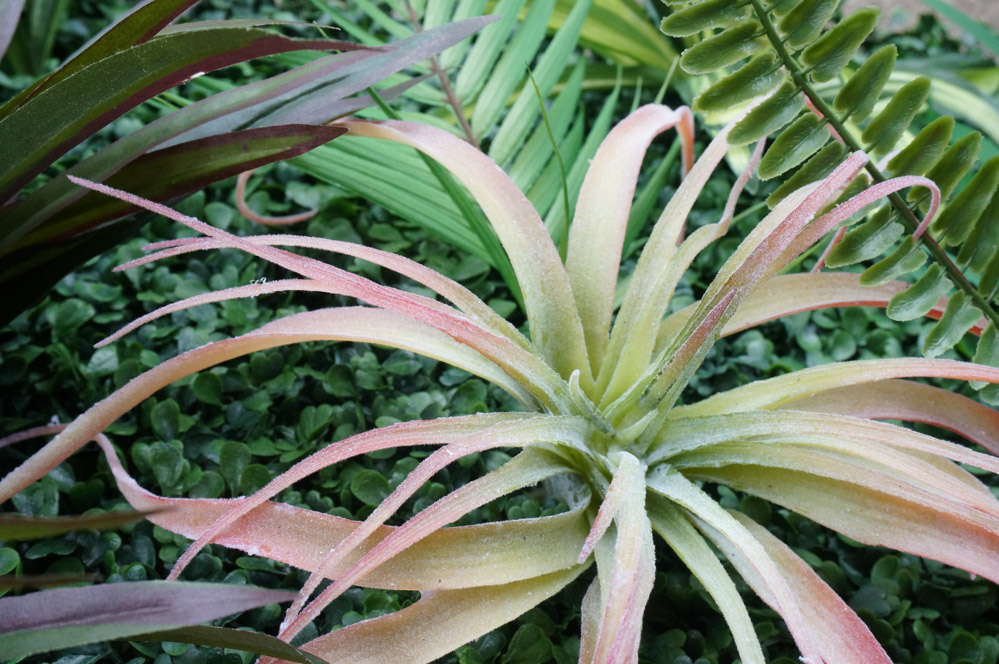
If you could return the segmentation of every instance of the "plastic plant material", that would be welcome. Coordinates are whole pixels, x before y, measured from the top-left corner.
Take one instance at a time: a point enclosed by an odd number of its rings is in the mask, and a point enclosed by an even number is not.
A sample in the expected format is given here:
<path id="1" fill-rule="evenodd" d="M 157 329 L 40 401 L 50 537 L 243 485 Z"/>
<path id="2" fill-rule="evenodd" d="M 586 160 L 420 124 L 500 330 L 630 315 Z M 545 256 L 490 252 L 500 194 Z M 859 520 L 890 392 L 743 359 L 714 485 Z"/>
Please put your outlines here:
<path id="1" fill-rule="evenodd" d="M 795 554 L 726 510 L 700 487 L 701 480 L 724 483 L 794 510 L 867 544 L 890 546 L 998 580 L 999 501 L 957 462 L 999 472 L 995 457 L 879 419 L 912 420 L 951 427 L 971 441 L 996 452 L 995 411 L 955 393 L 944 398 L 904 379 L 931 376 L 999 384 L 999 369 L 939 359 L 908 358 L 836 363 L 787 373 L 684 404 L 678 400 L 718 337 L 796 312 L 831 306 L 885 306 L 906 287 L 896 281 L 865 289 L 854 275 L 816 273 L 781 276 L 778 272 L 858 211 L 902 189 L 920 184 L 933 193 L 930 215 L 940 201 L 933 182 L 911 175 L 874 184 L 827 212 L 822 212 L 862 171 L 868 155 L 853 153 L 822 180 L 791 193 L 746 237 L 708 285 L 700 301 L 667 316 L 667 306 L 683 274 L 701 251 L 725 235 L 754 163 L 740 176 L 718 221 L 685 234 L 686 218 L 727 149 L 727 127 L 698 158 L 659 218 L 617 308 L 614 297 L 632 198 L 644 149 L 658 133 L 677 127 L 686 154 L 692 147 L 689 110 L 650 105 L 638 109 L 609 132 L 589 167 L 571 229 L 565 266 L 530 201 L 488 156 L 445 130 L 402 121 L 342 121 L 359 140 L 396 142 L 419 149 L 449 170 L 478 202 L 507 252 L 523 292 L 527 323 L 525 335 L 459 284 L 400 256 L 346 243 L 284 235 L 241 238 L 128 193 L 80 179 L 76 183 L 176 220 L 202 236 L 159 243 L 129 268 L 164 256 L 224 247 L 240 249 L 291 271 L 291 278 L 199 295 L 161 308 L 117 332 L 115 339 L 153 318 L 193 306 L 286 290 L 352 296 L 368 306 L 342 306 L 293 314 L 243 335 L 190 350 L 149 370 L 85 413 L 0 482 L 0 499 L 8 499 L 95 437 L 123 494 L 137 510 L 173 509 L 151 515 L 153 523 L 194 540 L 170 573 L 174 579 L 207 543 L 215 543 L 268 556 L 313 573 L 284 619 L 278 638 L 291 642 L 327 605 L 353 586 L 419 590 L 421 599 L 401 610 L 320 635 L 300 647 L 331 662 L 431 661 L 521 614 L 557 592 L 595 562 L 598 573 L 581 606 L 583 662 L 636 663 L 642 622 L 655 577 L 654 533 L 662 537 L 701 580 L 728 622 L 742 662 L 764 664 L 763 650 L 732 578 L 714 553 L 719 549 L 751 587 L 783 617 L 806 661 L 890 662 L 866 624 Z M 444 361 L 501 386 L 524 410 L 402 422 L 352 435 L 300 460 L 254 493 L 225 501 L 160 497 L 130 479 L 102 430 L 165 384 L 252 351 L 317 340 L 361 341 L 405 349 Z M 425 445 L 435 446 L 396 488 L 352 486 L 373 509 L 363 521 L 273 503 L 275 497 L 304 477 L 363 453 Z M 498 448 L 516 451 L 510 461 L 444 496 L 397 527 L 385 524 L 435 474 L 466 455 Z M 570 511 L 556 516 L 468 526 L 444 527 L 494 499 L 545 480 L 565 497 Z M 408 277 L 443 297 L 439 300 L 388 287 L 282 247 L 297 247 L 356 256 Z M 941 302 L 934 292 L 926 314 L 969 322 L 962 301 Z M 872 397 L 865 412 L 845 395 L 891 384 L 881 408 Z"/>
<path id="2" fill-rule="evenodd" d="M 460 40 L 492 20 L 481 18 L 442 27 L 380 50 L 329 39 L 291 39 L 263 27 L 261 21 L 209 21 L 172 28 L 169 24 L 197 0 L 153 0 L 120 19 L 61 66 L 0 107 L 0 151 L 18 158 L 8 160 L 0 176 L 0 284 L 20 284 L 0 306 L 0 324 L 8 322 L 72 268 L 128 236 L 137 224 L 132 206 L 81 201 L 81 192 L 69 184 L 67 173 L 136 190 L 155 200 L 172 200 L 247 169 L 300 155 L 342 133 L 321 125 L 371 103 L 367 96 L 355 96 L 387 76 Z M 253 58 L 302 50 L 340 51 L 266 80 L 221 92 L 170 113 L 50 177 L 41 174 L 75 146 L 143 102 L 194 77 Z M 0 9 L 13 12 L 16 4 L 6 2 Z M 150 183 L 150 170 L 158 176 Z"/>
<path id="3" fill-rule="evenodd" d="M 80 588 L 62 588 L 0 599 L 0 641 L 5 657 L 13 659 L 32 654 L 94 642 L 134 636 L 152 631 L 170 629 L 201 623 L 251 608 L 293 599 L 294 593 L 227 584 L 175 583 L 154 581 L 98 585 Z"/>
<path id="4" fill-rule="evenodd" d="M 995 103 L 985 94 L 921 72 L 895 71 L 897 48 L 889 44 L 875 51 L 852 75 L 847 69 L 876 25 L 879 10 L 866 7 L 832 21 L 840 0 L 786 0 L 769 4 L 759 0 L 725 4 L 707 0 L 694 0 L 681 5 L 667 1 L 670 11 L 661 28 L 672 36 L 690 36 L 689 28 L 703 27 L 702 39 L 687 50 L 679 63 L 688 73 L 726 76 L 695 99 L 694 108 L 719 109 L 746 104 L 746 96 L 758 83 L 761 94 L 771 89 L 773 71 L 783 71 L 784 83 L 739 122 L 730 134 L 732 145 L 745 145 L 793 124 L 776 137 L 760 164 L 759 177 L 766 179 L 791 173 L 767 202 L 772 207 L 801 186 L 827 176 L 837 153 L 864 150 L 878 157 L 892 156 L 885 165 L 869 161 L 864 167 L 875 183 L 894 177 L 923 174 L 936 183 L 946 212 L 929 233 L 920 218 L 930 201 L 925 187 L 890 195 L 884 208 L 864 212 L 868 219 L 851 232 L 841 231 L 818 264 L 847 265 L 888 255 L 879 269 L 892 278 L 913 277 L 924 262 L 898 244 L 912 238 L 926 257 L 946 274 L 948 288 L 957 290 L 992 323 L 999 324 L 994 287 L 999 261 L 989 262 L 983 245 L 973 246 L 971 239 L 988 238 L 991 223 L 982 212 L 995 190 L 995 163 L 983 163 L 970 191 L 951 197 L 965 173 L 974 167 L 982 134 L 967 133 L 947 149 L 955 119 L 941 116 L 922 130 L 911 143 L 903 138 L 927 101 L 967 120 L 995 138 L 997 125 Z M 927 2 L 978 36 L 987 49 L 996 42 L 994 32 L 938 0 Z M 960 339 L 964 332 L 956 322 L 940 339 Z M 892 96 L 873 118 L 869 117 L 885 93 Z M 736 9 L 744 10 L 738 24 L 728 27 Z M 956 247 L 957 262 L 943 247 Z M 756 55 L 748 64 L 739 64 L 752 52 Z M 732 74 L 725 70 L 731 65 L 742 66 Z M 774 69 L 762 66 L 771 57 Z M 843 144 L 843 148 L 831 148 L 832 141 Z M 846 74 L 844 85 L 834 82 Z M 957 320 L 948 316 L 943 325 Z"/>

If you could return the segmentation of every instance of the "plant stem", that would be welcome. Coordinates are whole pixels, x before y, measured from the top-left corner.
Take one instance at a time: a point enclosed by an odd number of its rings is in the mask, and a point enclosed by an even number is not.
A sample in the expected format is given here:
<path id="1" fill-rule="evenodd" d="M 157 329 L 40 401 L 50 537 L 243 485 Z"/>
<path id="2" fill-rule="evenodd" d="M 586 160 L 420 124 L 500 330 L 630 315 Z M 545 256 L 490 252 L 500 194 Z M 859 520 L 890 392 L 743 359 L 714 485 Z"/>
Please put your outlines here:
<path id="1" fill-rule="evenodd" d="M 812 87 L 806 77 L 806 73 L 791 56 L 762 4 L 761 0 L 749 0 L 771 44 L 795 83 L 824 117 L 827 123 L 833 127 L 848 147 L 853 151 L 860 151 L 864 148 L 838 117 L 830 106 Z M 941 265 L 957 288 L 963 291 L 995 326 L 999 329 L 999 314 L 968 280 L 962 271 L 955 265 L 946 252 L 928 233 L 923 233 L 919 239 L 937 263 Z M 888 196 L 889 201 L 898 213 L 900 220 L 910 233 L 914 232 L 921 221 L 897 192 Z M 866 169 L 874 181 L 880 183 L 887 179 L 872 161 L 867 163 Z"/>
<path id="2" fill-rule="evenodd" d="M 429 57 L 431 71 L 437 76 L 448 103 L 452 108 L 468 142 L 477 148 L 480 147 L 465 116 L 461 102 L 454 91 L 449 78 L 440 64 L 437 55 Z M 406 0 L 405 5 L 412 25 L 417 32 L 422 32 L 423 28 L 411 3 Z"/>

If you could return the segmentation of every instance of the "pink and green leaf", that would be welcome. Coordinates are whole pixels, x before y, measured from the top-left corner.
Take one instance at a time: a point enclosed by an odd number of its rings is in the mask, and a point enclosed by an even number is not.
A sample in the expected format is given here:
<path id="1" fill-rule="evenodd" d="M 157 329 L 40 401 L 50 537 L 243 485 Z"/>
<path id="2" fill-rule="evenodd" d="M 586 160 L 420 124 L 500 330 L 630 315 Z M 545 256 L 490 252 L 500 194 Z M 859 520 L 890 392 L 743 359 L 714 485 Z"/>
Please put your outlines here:
<path id="1" fill-rule="evenodd" d="M 462 645 L 512 620 L 555 594 L 579 575 L 587 566 L 576 566 L 568 569 L 507 584 L 456 590 L 443 590 L 422 593 L 420 600 L 400 611 L 344 627 L 306 643 L 302 647 L 334 664 L 380 664 L 403 661 L 413 664 L 425 664 L 445 655 Z"/>
<path id="2" fill-rule="evenodd" d="M 993 455 L 976 452 L 966 447 L 888 423 L 847 416 L 789 410 L 769 411 L 759 410 L 748 412 L 672 420 L 657 441 L 656 451 L 650 455 L 650 462 L 673 458 L 676 454 L 706 449 L 718 444 L 736 440 L 755 439 L 760 441 L 777 440 L 795 440 L 808 441 L 813 437 L 830 445 L 856 446 L 863 451 L 865 441 L 879 443 L 918 454 L 931 455 L 982 468 L 999 474 L 999 461 Z"/>
<path id="3" fill-rule="evenodd" d="M 486 503 L 567 470 L 564 462 L 556 456 L 540 450 L 526 449 L 500 468 L 463 486 L 439 500 L 400 526 L 340 575 L 299 613 L 300 602 L 307 599 L 329 573 L 329 569 L 339 564 L 384 518 L 369 519 L 331 552 L 299 593 L 299 597 L 289 610 L 281 631 L 282 638 L 292 638 L 311 621 L 331 602 L 352 586 L 362 583 L 369 573 L 444 527 Z M 440 555 L 447 556 L 448 552 L 441 550 Z"/>
<path id="4" fill-rule="evenodd" d="M 940 504 L 937 499 L 913 500 L 918 494 L 910 490 L 896 496 L 888 486 L 878 489 L 858 485 L 854 482 L 831 479 L 801 470 L 745 465 L 728 465 L 720 468 L 700 469 L 697 474 L 700 478 L 724 483 L 738 490 L 746 491 L 797 512 L 860 542 L 875 546 L 884 546 L 926 557 L 959 567 L 993 580 L 999 579 L 999 566 L 994 552 L 999 546 L 999 520 L 986 518 L 975 511 L 956 509 L 954 504 Z"/>
<path id="5" fill-rule="evenodd" d="M 702 584 L 715 601 L 731 632 L 743 664 L 765 664 L 762 648 L 747 608 L 736 586 L 712 549 L 685 516 L 672 504 L 656 493 L 650 493 L 647 497 L 648 510 L 653 530 L 658 533 Z"/>
<path id="6" fill-rule="evenodd" d="M 238 248 L 329 286 L 337 293 L 357 298 L 367 303 L 406 315 L 435 327 L 461 343 L 467 344 L 498 365 L 548 406 L 562 405 L 569 398 L 567 386 L 543 360 L 504 337 L 491 333 L 447 306 L 427 297 L 384 286 L 355 274 L 319 261 L 235 236 L 164 206 L 103 185 L 70 176 L 72 181 L 88 188 L 120 199 L 170 218 L 206 235 L 226 242 L 225 246 Z"/>
<path id="7" fill-rule="evenodd" d="M 414 340 L 425 345 L 423 350 L 433 353 L 435 344 L 444 359 L 454 353 L 468 354 L 468 349 L 459 344 L 439 338 L 435 341 L 432 329 L 409 323 L 407 330 L 410 334 L 423 330 L 423 339 L 416 335 L 407 340 L 399 338 L 398 330 L 407 326 L 389 312 L 375 313 L 367 308 L 338 309 L 332 317 L 327 311 L 323 325 L 317 327 L 309 322 L 324 318 L 323 312 L 300 314 L 276 321 L 243 336 L 214 343 L 194 349 L 158 365 L 130 382 L 80 416 L 52 441 L 0 480 L 0 502 L 4 501 L 40 477 L 92 439 L 123 414 L 163 387 L 185 376 L 254 351 L 308 340 L 339 339 L 365 340 L 389 345 L 399 343 L 407 344 Z M 386 315 L 393 320 L 394 327 L 385 325 Z"/>
<path id="8" fill-rule="evenodd" d="M 800 605 L 787 581 L 756 539 L 734 518 L 700 488 L 678 472 L 664 465 L 650 470 L 647 480 L 649 488 L 687 511 L 711 540 L 731 558 L 736 555 L 747 560 L 755 575 L 762 579 L 778 613 L 782 616 L 804 657 L 816 662 L 821 662 L 818 639 L 813 626 L 805 618 Z"/>
<path id="9" fill-rule="evenodd" d="M 670 284 L 668 267 L 683 233 L 686 220 L 699 194 L 728 149 L 727 132 L 722 131 L 712 142 L 695 163 L 657 221 L 647 242 L 630 281 L 626 295 L 615 321 L 599 374 L 598 390 L 604 405 L 618 397 L 638 378 L 648 365 L 655 333 L 668 305 Z"/>
<path id="10" fill-rule="evenodd" d="M 300 461 L 253 494 L 240 499 L 219 519 L 201 534 L 176 563 L 168 578 L 175 579 L 196 554 L 219 533 L 257 507 L 302 479 L 334 464 L 362 454 L 391 448 L 424 445 L 444 445 L 411 472 L 395 491 L 380 504 L 366 521 L 332 552 L 332 566 L 368 536 L 400 507 L 402 503 L 438 470 L 466 454 L 502 446 L 517 446 L 516 433 L 526 434 L 528 441 L 536 440 L 538 429 L 558 435 L 561 423 L 568 430 L 568 423 L 551 421 L 548 417 L 537 415 L 523 415 L 519 418 L 491 415 L 482 417 L 463 417 L 405 422 L 355 435 L 330 445 Z"/>
<path id="11" fill-rule="evenodd" d="M 392 121 L 377 123 L 349 120 L 344 122 L 354 135 L 389 140 L 416 148 L 439 162 L 461 181 L 480 205 L 499 237 L 511 261 L 523 294 L 533 342 L 539 354 L 565 379 L 577 368 L 581 371 L 581 384 L 586 391 L 593 385 L 583 332 L 568 276 L 548 232 L 533 206 L 508 177 L 492 160 L 469 144 L 442 130 L 412 123 Z"/>
<path id="12" fill-rule="evenodd" d="M 820 648 L 826 661 L 847 664 L 891 664 L 891 660 L 865 623 L 806 563 L 789 548 L 766 530 L 744 514 L 732 512 L 732 516 L 742 524 L 759 542 L 787 580 L 792 591 L 796 596 L 806 618 L 814 625 Z M 772 605 L 766 594 L 766 584 L 753 574 L 752 568 L 743 558 L 730 559 L 743 577 L 763 599 Z"/>
<path id="13" fill-rule="evenodd" d="M 529 348 L 529 341 L 511 324 L 465 287 L 438 272 L 403 256 L 353 243 L 306 236 L 283 235 L 248 236 L 247 241 L 272 246 L 289 246 L 311 248 L 360 258 L 403 275 L 432 290 L 451 302 L 467 315 L 491 332 L 504 336 L 525 349 Z M 216 249 L 226 245 L 222 241 L 203 237 L 199 238 L 187 238 L 148 245 L 143 249 L 157 252 L 116 267 L 116 272 L 146 264 L 162 258 L 199 250 Z M 122 329 L 135 329 L 137 321 Z M 124 332 L 119 331 L 113 338 Z"/>
<path id="14" fill-rule="evenodd" d="M 785 403 L 779 408 L 840 414 L 869 419 L 892 419 L 929 424 L 952 431 L 999 456 L 999 413 L 963 395 L 930 385 L 901 380 L 885 380 L 829 390 Z"/>
<path id="15" fill-rule="evenodd" d="M 675 126 L 682 142 L 685 170 L 689 170 L 693 154 L 693 122 L 691 112 L 685 107 L 675 111 L 665 106 L 647 105 L 635 111 L 614 127 L 604 140 L 591 161 L 581 189 L 570 231 L 566 267 L 583 327 L 592 370 L 596 372 L 600 367 L 610 328 L 622 249 L 637 179 L 646 149 L 657 135 Z"/>
<path id="16" fill-rule="evenodd" d="M 603 524 L 599 515 L 588 539 L 603 536 L 613 541 L 613 561 L 608 579 L 600 569 L 602 605 L 597 639 L 594 645 L 593 664 L 629 663 L 636 662 L 643 614 L 652 589 L 655 573 L 655 555 L 650 522 L 645 510 L 645 467 L 637 458 L 623 451 L 619 458 L 619 464 L 609 491 L 610 504 L 602 504 L 601 510 L 605 510 Z M 607 514 L 613 515 L 616 527 L 612 532 L 606 529 Z M 598 566 L 602 560 L 598 554 Z"/>
<path id="17" fill-rule="evenodd" d="M 980 482 L 958 467 L 931 455 L 913 453 L 870 441 L 857 442 L 835 437 L 804 434 L 800 436 L 780 436 L 739 439 L 671 457 L 671 464 L 685 474 L 696 475 L 704 468 L 720 468 L 730 465 L 758 465 L 796 470 L 891 493 L 896 493 L 916 502 L 948 507 L 956 512 L 974 512 L 977 518 L 992 522 L 999 520 L 999 503 Z"/>
<path id="18" fill-rule="evenodd" d="M 573 499 L 570 511 L 553 516 L 439 529 L 365 575 L 365 585 L 369 587 L 408 590 L 461 588 L 509 583 L 571 567 L 589 528 L 589 495 L 584 492 Z M 332 546 L 346 538 L 361 522 L 269 501 L 259 506 L 214 539 L 216 543 L 254 555 L 265 556 L 308 571 L 317 570 Z M 96 439 L 123 495 L 134 508 L 150 512 L 150 520 L 158 526 L 193 539 L 202 534 L 224 515 L 239 500 L 170 498 L 157 496 L 142 488 L 125 470 L 115 450 L 105 436 L 99 435 Z M 330 571 L 334 576 L 340 574 L 393 532 L 395 527 L 382 526 L 345 561 L 342 568 Z"/>
<path id="19" fill-rule="evenodd" d="M 901 358 L 856 361 L 823 365 L 756 382 L 717 394 L 697 403 L 678 407 L 670 415 L 671 419 L 774 408 L 797 399 L 827 390 L 896 378 L 944 378 L 992 383 L 999 383 L 999 369 L 971 363 L 937 359 Z"/>

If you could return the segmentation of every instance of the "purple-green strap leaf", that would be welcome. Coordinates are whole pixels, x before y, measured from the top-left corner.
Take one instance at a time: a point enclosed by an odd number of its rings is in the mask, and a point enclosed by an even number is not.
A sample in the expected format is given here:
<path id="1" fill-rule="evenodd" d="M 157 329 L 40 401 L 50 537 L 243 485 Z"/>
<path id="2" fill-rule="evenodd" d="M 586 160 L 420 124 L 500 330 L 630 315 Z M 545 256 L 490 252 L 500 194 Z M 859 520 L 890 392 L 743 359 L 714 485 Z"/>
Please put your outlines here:
<path id="1" fill-rule="evenodd" d="M 356 53 L 357 57 L 345 66 L 328 67 L 329 58 L 318 60 L 274 78 L 209 98 L 206 102 L 221 97 L 228 99 L 244 90 L 248 93 L 258 89 L 269 91 L 277 84 L 283 86 L 253 104 L 241 104 L 233 110 L 216 114 L 207 122 L 171 139 L 166 145 L 239 128 L 289 123 L 326 123 L 349 112 L 340 105 L 331 103 L 366 90 L 387 76 L 437 53 L 469 36 L 496 19 L 493 15 L 468 19 L 422 32 L 389 44 L 373 52 Z"/>
<path id="2" fill-rule="evenodd" d="M 205 138 L 147 153 L 104 181 L 107 185 L 127 190 L 139 196 L 160 202 L 164 202 L 197 190 L 212 183 L 266 164 L 300 155 L 345 133 L 340 127 L 304 125 L 284 125 L 245 130 Z M 140 209 L 122 201 L 91 192 L 68 207 L 51 223 L 25 237 L 16 245 L 51 241 L 85 232 L 96 225 L 134 213 Z"/>
<path id="3" fill-rule="evenodd" d="M 228 28 L 175 34 L 155 39 L 112 55 L 88 66 L 40 92 L 0 121 L 0 153 L 22 155 L 0 178 L 0 200 L 7 200 L 58 157 L 100 128 L 145 100 L 181 83 L 196 75 L 250 59 L 291 50 L 341 48 L 344 44 L 322 40 L 297 40 L 278 36 L 262 30 Z M 10 241 L 11 229 L 4 229 L 5 243 Z"/>
<path id="4" fill-rule="evenodd" d="M 145 4 L 106 28 L 96 35 L 57 70 L 39 80 L 18 94 L 5 106 L 4 111 L 10 112 L 41 91 L 90 64 L 149 39 L 198 0 L 154 0 Z M 0 117 L 6 116 L 4 112 L 0 110 Z"/>
<path id="5" fill-rule="evenodd" d="M 316 123 L 321 124 L 371 104 L 366 97 L 348 97 L 366 89 L 386 76 L 434 53 L 445 40 L 458 41 L 491 20 L 487 19 L 472 19 L 415 35 L 395 43 L 389 52 L 357 51 L 325 57 L 275 77 L 222 92 L 167 115 L 129 135 L 69 169 L 66 173 L 96 181 L 102 181 L 156 145 L 166 147 L 244 128 L 258 116 L 272 113 L 284 103 L 308 90 L 308 96 L 324 99 L 326 115 Z M 58 175 L 33 194 L 4 211 L 5 223 L 25 233 L 36 227 L 85 194 L 63 175 Z M 408 83 L 381 92 L 385 99 L 405 90 Z M 270 118 L 266 126 L 278 124 L 274 118 Z"/>
<path id="6" fill-rule="evenodd" d="M 184 643 L 231 649 L 257 654 L 275 657 L 300 664 L 325 664 L 326 660 L 291 645 L 275 637 L 261 633 L 236 629 L 207 626 L 191 626 L 154 632 L 134 636 L 129 640 Z"/>
<path id="7" fill-rule="evenodd" d="M 157 630 L 197 624 L 260 606 L 293 599 L 294 593 L 227 584 L 151 582 L 121 583 L 43 591 L 22 596 L 0 599 L 0 649 L 6 658 L 15 659 L 22 656 L 94 642 L 127 637 Z"/>
<path id="8" fill-rule="evenodd" d="M 78 530 L 95 530 L 114 529 L 122 525 L 142 520 L 148 515 L 143 512 L 126 511 L 128 512 L 109 512 L 101 514 L 67 517 L 30 517 L 12 514 L 0 514 L 0 530 L 3 534 L 4 541 L 39 539 Z"/>

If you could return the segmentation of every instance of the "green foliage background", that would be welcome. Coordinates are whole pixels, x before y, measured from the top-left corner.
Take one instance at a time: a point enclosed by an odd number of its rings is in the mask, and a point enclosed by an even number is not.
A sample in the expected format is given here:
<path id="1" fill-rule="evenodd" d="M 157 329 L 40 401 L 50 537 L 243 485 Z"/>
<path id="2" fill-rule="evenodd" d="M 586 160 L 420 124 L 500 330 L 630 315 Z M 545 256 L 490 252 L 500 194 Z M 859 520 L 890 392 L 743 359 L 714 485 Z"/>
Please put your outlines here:
<path id="1" fill-rule="evenodd" d="M 400 421 L 515 407 L 503 393 L 468 374 L 410 354 L 362 345 L 305 344 L 264 352 L 172 385 L 108 431 L 129 468 L 144 486 L 169 496 L 228 497 L 250 492 L 304 455 L 359 431 Z M 0 436 L 54 420 L 67 421 L 117 386 L 168 357 L 213 340 L 239 334 L 287 313 L 336 303 L 326 296 L 276 295 L 197 308 L 168 316 L 97 352 L 91 345 L 124 323 L 161 304 L 198 293 L 281 276 L 238 252 L 213 252 L 116 274 L 110 268 L 140 255 L 142 244 L 184 234 L 162 218 L 146 225 L 142 235 L 64 279 L 45 301 L 0 331 Z M 995 585 L 930 561 L 859 545 L 784 510 L 719 488 L 721 504 L 746 512 L 802 554 L 868 623 L 895 661 L 919 664 L 995 664 L 999 659 L 999 594 Z M 689 401 L 751 380 L 834 360 L 914 355 L 930 326 L 924 322 L 895 323 L 879 312 L 860 308 L 798 315 L 720 342 L 683 399 Z M 462 282 L 499 309 L 514 310 L 513 298 L 498 275 L 479 259 L 462 254 L 428 233 L 283 164 L 266 170 L 248 199 L 252 208 L 273 215 L 319 206 L 321 212 L 299 232 L 367 244 L 414 258 Z M 146 522 L 111 532 L 83 532 L 0 548 L 0 572 L 97 574 L 109 581 L 164 578 L 186 541 Z M 646 614 L 641 660 L 650 664 L 714 664 L 733 661 L 736 655 L 726 625 L 701 586 L 668 550 L 660 550 L 656 586 Z M 588 579 L 445 659 L 450 662 L 516 664 L 577 661 L 579 605 Z M 414 467 L 422 453 L 390 450 L 333 467 L 281 496 L 282 501 L 343 516 L 364 517 Z M 96 449 L 80 452 L 14 500 L 18 512 L 45 517 L 125 508 Z M 86 664 L 94 662 L 235 664 L 250 661 L 248 654 L 182 645 L 124 642 L 89 646 L 29 661 Z M 297 590 L 306 575 L 283 565 L 210 546 L 196 558 L 184 578 Z M 334 603 L 302 638 L 404 607 L 413 596 L 356 588 Z M 450 490 L 505 462 L 506 454 L 493 452 L 465 458 L 424 486 L 397 518 L 404 519 Z M 237 233 L 261 232 L 236 213 L 230 181 L 182 201 L 179 209 Z M 61 58 L 127 3 L 78 1 L 57 34 L 52 56 Z M 970 45 L 948 38 L 936 21 L 924 18 L 911 33 L 881 37 L 922 58 L 962 55 Z M 199 10 L 205 18 L 256 16 L 310 20 L 318 15 L 311 2 L 286 0 L 277 12 L 267 3 L 207 0 Z M 698 259 L 683 286 L 681 305 L 697 297 L 719 264 L 760 217 L 754 211 L 741 217 L 730 237 Z M 538 489 L 497 501 L 471 514 L 467 522 L 530 517 L 566 509 Z M 796 662 L 797 651 L 777 615 L 753 597 L 750 610 L 771 662 Z M 734 177 L 719 171 L 697 204 L 692 227 L 715 221 Z M 226 623 L 274 633 L 282 611 L 276 604 L 232 617 Z M 0 468 L 14 468 L 35 446 L 29 442 L 0 449 Z M 340 258 L 338 265 L 380 279 L 390 278 L 372 265 Z M 11 91 L 30 82 L 30 75 L 3 70 L 0 86 Z M 108 129 L 125 132 L 152 110 L 144 106 Z M 739 208 L 748 209 L 770 192 L 756 184 Z M 596 113 L 604 94 L 584 93 L 586 113 Z M 665 157 L 665 146 L 658 145 L 645 164 L 650 171 Z M 949 355 L 969 359 L 974 347 L 961 343 Z M 637 93 L 625 91 L 619 113 L 624 113 Z M 232 77 L 254 75 L 248 67 L 239 67 Z"/>

